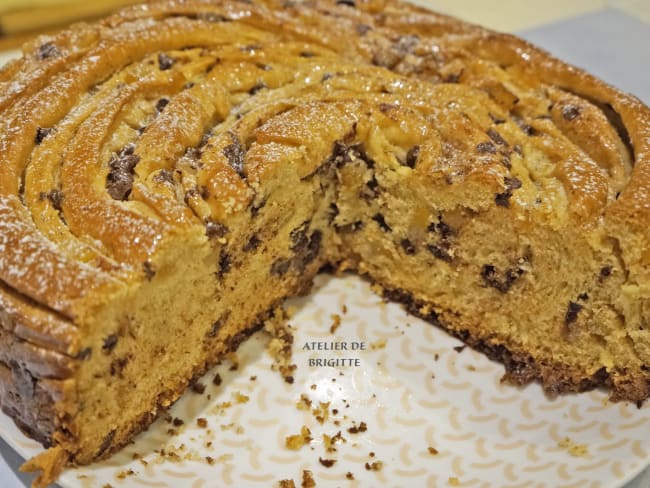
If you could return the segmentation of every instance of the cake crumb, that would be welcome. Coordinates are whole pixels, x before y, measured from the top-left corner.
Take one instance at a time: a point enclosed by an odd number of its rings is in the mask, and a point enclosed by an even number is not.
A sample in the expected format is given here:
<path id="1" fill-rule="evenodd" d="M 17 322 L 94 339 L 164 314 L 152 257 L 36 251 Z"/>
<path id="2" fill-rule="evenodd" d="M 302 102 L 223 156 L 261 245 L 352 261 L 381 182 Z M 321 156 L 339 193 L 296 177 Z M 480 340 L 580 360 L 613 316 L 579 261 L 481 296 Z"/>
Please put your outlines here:
<path id="1" fill-rule="evenodd" d="M 222 377 L 217 373 L 214 377 L 212 381 L 214 385 L 219 386 L 222 384 Z"/>
<path id="2" fill-rule="evenodd" d="M 585 444 L 577 444 L 567 437 L 566 437 L 559 442 L 558 443 L 558 447 L 566 449 L 568 453 L 572 456 L 577 457 L 584 457 L 588 456 L 588 446 Z"/>
<path id="3" fill-rule="evenodd" d="M 348 308 L 346 304 L 342 304 L 341 309 L 342 314 L 347 314 L 348 310 Z"/>
<path id="4" fill-rule="evenodd" d="M 202 428 L 206 428 L 208 424 L 208 423 L 207 419 L 200 417 L 202 418 L 198 418 L 196 422 L 198 427 Z"/>
<path id="5" fill-rule="evenodd" d="M 206 386 L 206 385 L 200 382 L 194 382 L 192 386 L 192 391 L 198 394 L 202 394 L 205 392 Z"/>
<path id="6" fill-rule="evenodd" d="M 334 459 L 325 459 L 321 457 L 319 457 L 319 463 L 325 467 L 328 468 L 332 467 L 336 462 L 336 460 Z"/>
<path id="7" fill-rule="evenodd" d="M 289 449 L 294 450 L 298 450 L 307 444 L 311 442 L 312 438 L 310 429 L 303 425 L 300 434 L 290 435 L 285 438 L 285 446 Z"/>
<path id="8" fill-rule="evenodd" d="M 308 470 L 303 470 L 302 477 L 302 482 L 301 487 L 304 488 L 314 488 L 316 485 L 314 478 L 313 480 L 313 475 L 312 471 Z"/>
<path id="9" fill-rule="evenodd" d="M 358 424 L 360 425 L 356 425 L 356 422 L 353 422 L 353 426 L 347 429 L 348 432 L 352 434 L 362 433 L 367 431 L 367 427 L 366 423 L 362 421 Z"/>
<path id="10" fill-rule="evenodd" d="M 428 453 L 434 456 L 439 454 L 439 452 L 436 448 L 432 447 L 428 447 Z"/>
<path id="11" fill-rule="evenodd" d="M 369 471 L 373 471 L 378 472 L 376 471 L 381 471 L 383 467 L 383 462 L 381 461 L 376 461 L 371 463 L 367 462 L 365 464 L 365 469 Z"/>
<path id="12" fill-rule="evenodd" d="M 336 314 L 332 314 L 331 317 L 333 321 L 332 325 L 330 327 L 330 334 L 334 334 L 341 324 L 341 319 L 340 315 Z"/>
<path id="13" fill-rule="evenodd" d="M 448 480 L 448 484 L 455 487 L 460 486 L 460 480 L 456 477 L 449 477 Z"/>
<path id="14" fill-rule="evenodd" d="M 286 480 L 282 480 L 278 483 L 278 487 L 281 488 L 296 488 L 295 485 L 294 481 L 291 479 L 284 479 Z"/>
<path id="15" fill-rule="evenodd" d="M 236 402 L 236 403 L 241 404 L 247 403 L 248 402 L 250 398 L 246 395 L 239 392 L 237 392 L 234 394 L 234 398 Z"/>
<path id="16" fill-rule="evenodd" d="M 294 381 L 293 373 L 297 366 L 291 363 L 292 355 L 292 347 L 294 339 L 291 327 L 287 322 L 288 318 L 283 308 L 279 307 L 274 310 L 270 318 L 264 322 L 264 330 L 272 337 L 267 346 L 267 350 L 274 361 L 271 367 L 272 371 L 279 371 L 285 381 L 291 385 Z"/>
<path id="17" fill-rule="evenodd" d="M 207 463 L 210 465 L 213 465 L 215 462 L 214 458 L 213 458 L 210 456 L 206 456 L 205 458 Z"/>
<path id="18" fill-rule="evenodd" d="M 346 479 L 350 480 L 354 480 L 355 478 L 353 473 L 351 472 L 347 472 L 345 476 L 346 478 Z"/>
<path id="19" fill-rule="evenodd" d="M 311 408 L 312 402 L 305 393 L 300 394 L 300 398 L 296 403 L 296 408 L 299 410 L 310 410 Z"/>
<path id="20" fill-rule="evenodd" d="M 329 408 L 330 402 L 320 402 L 318 407 L 317 407 L 312 410 L 312 414 L 317 421 L 322 425 L 326 421 L 328 420 L 329 416 Z"/>
<path id="21" fill-rule="evenodd" d="M 466 345 L 462 345 L 460 346 L 456 346 L 452 349 L 455 349 L 453 350 L 460 354 L 461 353 L 462 353 L 467 346 Z"/>
<path id="22" fill-rule="evenodd" d="M 122 480 L 126 478 L 128 476 L 132 476 L 136 474 L 134 470 L 133 469 L 129 469 L 127 470 L 121 471 L 115 476 L 119 479 Z"/>
<path id="23" fill-rule="evenodd" d="M 382 338 L 370 344 L 371 351 L 372 350 L 378 350 L 386 348 L 387 340 L 386 338 Z"/>

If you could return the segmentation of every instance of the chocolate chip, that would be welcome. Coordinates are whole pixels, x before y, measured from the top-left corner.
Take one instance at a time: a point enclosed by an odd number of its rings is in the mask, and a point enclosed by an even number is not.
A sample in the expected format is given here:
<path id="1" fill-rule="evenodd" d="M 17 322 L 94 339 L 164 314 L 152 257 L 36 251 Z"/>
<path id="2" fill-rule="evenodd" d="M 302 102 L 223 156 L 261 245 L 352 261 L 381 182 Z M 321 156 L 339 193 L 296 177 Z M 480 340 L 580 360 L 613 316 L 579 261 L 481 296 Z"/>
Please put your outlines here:
<path id="1" fill-rule="evenodd" d="M 130 359 L 130 356 L 127 356 L 123 358 L 118 358 L 112 361 L 110 365 L 110 376 L 116 376 L 122 378 L 123 376 L 122 374 Z"/>
<path id="2" fill-rule="evenodd" d="M 35 143 L 36 145 L 40 145 L 43 141 L 49 134 L 53 132 L 54 128 L 45 128 L 39 127 L 36 132 L 35 139 Z"/>
<path id="3" fill-rule="evenodd" d="M 249 94 L 252 95 L 256 94 L 258 92 L 263 89 L 268 88 L 268 87 L 264 82 L 260 82 L 255 85 L 249 90 Z"/>
<path id="4" fill-rule="evenodd" d="M 607 266 L 602 267 L 599 274 L 599 281 L 602 282 L 610 276 L 612 272 L 613 268 L 611 265 L 605 265 Z"/>
<path id="5" fill-rule="evenodd" d="M 411 168 L 414 168 L 416 164 L 419 157 L 420 151 L 420 147 L 419 145 L 415 145 L 408 151 L 406 156 L 405 165 Z"/>
<path id="6" fill-rule="evenodd" d="M 210 331 L 208 331 L 207 336 L 212 338 L 217 336 L 218 332 L 222 327 L 228 318 L 230 312 L 227 311 L 217 320 L 212 324 Z"/>
<path id="7" fill-rule="evenodd" d="M 308 51 L 303 51 L 299 53 L 299 56 L 305 58 L 311 58 L 316 56 L 316 54 L 312 52 Z"/>
<path id="8" fill-rule="evenodd" d="M 564 318 L 565 325 L 569 325 L 573 323 L 577 320 L 579 312 L 583 309 L 583 305 L 570 301 L 565 315 L 565 320 Z"/>
<path id="9" fill-rule="evenodd" d="M 590 298 L 589 297 L 588 293 L 584 292 L 577 296 L 578 300 L 585 301 L 586 301 Z"/>
<path id="10" fill-rule="evenodd" d="M 162 112 L 169 103 L 169 99 L 165 98 L 162 98 L 158 100 L 155 107 L 157 112 Z"/>
<path id="11" fill-rule="evenodd" d="M 360 36 L 363 36 L 372 29 L 372 27 L 366 24 L 356 24 L 355 28 L 357 32 Z"/>
<path id="12" fill-rule="evenodd" d="M 60 50 L 52 42 L 48 42 L 39 46 L 37 55 L 38 59 L 43 60 L 51 58 L 59 57 L 61 54 Z"/>
<path id="13" fill-rule="evenodd" d="M 307 235 L 308 228 L 310 224 L 310 221 L 304 221 L 300 226 L 296 228 L 291 231 L 289 236 L 291 244 L 290 245 L 290 249 L 295 252 L 300 252 L 307 248 L 309 243 L 309 239 Z"/>
<path id="14" fill-rule="evenodd" d="M 106 452 L 107 452 L 111 445 L 116 433 L 116 429 L 112 429 L 106 436 L 103 440 L 96 454 L 96 458 L 101 456 Z"/>
<path id="15" fill-rule="evenodd" d="M 491 113 L 489 113 L 489 116 L 495 125 L 500 125 L 506 122 L 506 120 L 495 115 Z"/>
<path id="16" fill-rule="evenodd" d="M 106 188 L 110 196 L 116 200 L 126 200 L 131 191 L 134 178 L 133 170 L 140 160 L 139 156 L 133 154 L 134 149 L 134 145 L 127 145 L 118 154 L 114 154 L 109 164 L 110 170 L 107 176 Z"/>
<path id="17" fill-rule="evenodd" d="M 174 180 L 173 173 L 171 170 L 167 169 L 161 169 L 153 178 L 153 180 L 160 183 L 164 183 L 172 185 L 174 184 Z"/>
<path id="18" fill-rule="evenodd" d="M 324 82 L 332 78 L 333 78 L 334 75 L 331 73 L 326 73 L 322 76 L 321 81 L 322 82 Z"/>
<path id="19" fill-rule="evenodd" d="M 278 276 L 282 276 L 288 272 L 291 262 L 287 259 L 279 258 L 273 262 L 270 269 L 270 274 Z"/>
<path id="20" fill-rule="evenodd" d="M 143 271 L 147 280 L 150 281 L 153 279 L 156 273 L 152 263 L 148 260 L 143 263 Z"/>
<path id="21" fill-rule="evenodd" d="M 535 136 L 539 135 L 539 131 L 538 131 L 534 128 L 528 124 L 521 118 L 517 116 L 513 115 L 513 119 L 515 122 L 524 133 L 529 136 Z"/>
<path id="22" fill-rule="evenodd" d="M 483 265 L 480 275 L 485 285 L 496 289 L 502 293 L 508 292 L 520 276 L 521 277 L 525 272 L 522 268 L 508 268 L 501 276 L 497 271 L 496 267 L 492 265 Z"/>
<path id="23" fill-rule="evenodd" d="M 506 187 L 506 191 L 502 193 L 496 195 L 495 200 L 496 204 L 505 208 L 509 208 L 510 204 L 510 199 L 512 196 L 512 190 L 518 189 L 522 187 L 522 182 L 518 178 L 514 178 L 504 177 L 504 183 Z"/>
<path id="24" fill-rule="evenodd" d="M 500 133 L 493 129 L 488 129 L 487 134 L 491 140 L 498 145 L 506 146 L 508 145 L 507 143 L 500 134 Z"/>
<path id="25" fill-rule="evenodd" d="M 387 232 L 392 232 L 392 228 L 387 224 L 384 217 L 381 213 L 376 213 L 372 218 L 379 226 L 382 231 Z"/>
<path id="26" fill-rule="evenodd" d="M 158 56 L 158 62 L 159 68 L 161 71 L 168 70 L 172 67 L 175 61 L 175 60 L 166 54 L 164 53 L 159 53 Z"/>
<path id="27" fill-rule="evenodd" d="M 479 143 L 476 147 L 477 152 L 480 154 L 484 154 L 488 153 L 491 154 L 495 154 L 496 152 L 496 148 L 494 144 L 494 143 L 487 141 L 489 142 L 483 142 Z"/>
<path id="28" fill-rule="evenodd" d="M 92 348 L 88 347 L 87 347 L 83 349 L 74 357 L 77 359 L 82 360 L 86 360 L 90 358 L 92 353 Z"/>
<path id="29" fill-rule="evenodd" d="M 351 233 L 356 232 L 362 229 L 364 225 L 363 221 L 359 220 L 352 223 L 341 225 L 335 225 L 335 228 L 337 232 L 344 233 Z"/>
<path id="30" fill-rule="evenodd" d="M 356 7 L 356 4 L 354 0 L 336 0 L 336 3 L 339 5 L 343 5 L 351 7 Z"/>
<path id="31" fill-rule="evenodd" d="M 455 232 L 453 228 L 443 221 L 440 216 L 438 222 L 433 222 L 428 226 L 427 231 L 438 234 L 443 240 L 446 240 L 452 236 Z"/>
<path id="32" fill-rule="evenodd" d="M 206 236 L 210 239 L 215 239 L 220 238 L 225 236 L 229 231 L 228 227 L 221 223 L 217 222 L 210 218 L 206 218 L 204 222 L 206 230 Z"/>
<path id="33" fill-rule="evenodd" d="M 325 459 L 321 457 L 318 458 L 320 464 L 327 468 L 331 467 L 336 463 L 336 459 Z M 340 3 L 344 1 L 351 1 L 349 0 L 340 0 L 336 3 Z"/>
<path id="34" fill-rule="evenodd" d="M 406 239 L 402 239 L 400 243 L 400 244 L 404 251 L 407 255 L 413 255 L 417 252 L 415 247 L 410 240 Z"/>
<path id="35" fill-rule="evenodd" d="M 251 207 L 251 217 L 253 218 L 257 217 L 257 216 L 262 208 L 266 205 L 266 199 L 263 200 L 256 204 L 252 204 Z"/>
<path id="36" fill-rule="evenodd" d="M 112 334 L 108 336 L 103 340 L 102 350 L 107 353 L 110 353 L 114 349 L 117 344 L 118 340 L 118 336 L 116 334 Z"/>
<path id="37" fill-rule="evenodd" d="M 245 252 L 250 252 L 257 249 L 261 243 L 261 241 L 257 235 L 258 234 L 253 234 L 255 235 L 251 236 L 247 243 L 244 245 L 243 250 Z"/>
<path id="38" fill-rule="evenodd" d="M 227 146 L 223 149 L 223 153 L 228 160 L 230 165 L 240 176 L 244 177 L 244 172 L 245 150 L 242 145 L 240 141 L 234 133 L 230 133 L 232 143 Z"/>
<path id="39" fill-rule="evenodd" d="M 448 251 L 448 245 L 445 245 L 445 243 L 441 243 L 440 245 L 431 244 L 427 244 L 426 248 L 436 258 L 446 262 L 452 262 L 452 257 Z"/>
<path id="40" fill-rule="evenodd" d="M 205 392 L 206 386 L 205 384 L 198 382 L 196 382 L 192 384 L 192 391 L 198 394 L 202 394 Z"/>
<path id="41" fill-rule="evenodd" d="M 232 265 L 230 255 L 223 249 L 222 249 L 219 260 L 218 267 L 217 277 L 221 280 L 230 270 Z"/>
<path id="42" fill-rule="evenodd" d="M 578 117 L 581 113 L 580 107 L 571 104 L 563 105 L 562 112 L 562 117 L 567 121 L 572 121 Z"/>
<path id="43" fill-rule="evenodd" d="M 58 211 L 62 211 L 62 202 L 64 198 L 64 195 L 62 191 L 57 189 L 54 189 L 48 192 L 41 192 L 38 197 L 42 200 L 46 199 L 50 201 L 52 207 Z"/>

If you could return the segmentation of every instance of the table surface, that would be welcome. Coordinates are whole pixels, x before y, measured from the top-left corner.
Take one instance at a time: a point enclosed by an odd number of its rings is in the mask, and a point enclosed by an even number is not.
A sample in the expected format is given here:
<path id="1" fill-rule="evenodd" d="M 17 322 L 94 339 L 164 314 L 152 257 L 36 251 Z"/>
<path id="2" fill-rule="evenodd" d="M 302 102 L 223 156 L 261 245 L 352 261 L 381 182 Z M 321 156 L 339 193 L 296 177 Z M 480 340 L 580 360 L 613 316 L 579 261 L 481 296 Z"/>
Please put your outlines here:
<path id="1" fill-rule="evenodd" d="M 538 2 L 524 2 L 517 0 L 500 0 L 496 2 L 487 2 L 483 0 L 411 0 L 416 3 L 500 30 L 514 32 L 545 48 L 560 58 L 587 69 L 598 76 L 625 91 L 630 92 L 650 105 L 650 49 L 640 47 L 650 45 L 650 0 L 545 0 L 541 9 Z M 30 486 L 32 477 L 18 472 L 18 468 L 23 462 L 22 458 L 0 439 L 0 486 L 6 488 L 22 488 Z M 648 468 L 624 488 L 650 488 L 650 468 Z M 0 54 L 0 64 L 7 58 Z"/>

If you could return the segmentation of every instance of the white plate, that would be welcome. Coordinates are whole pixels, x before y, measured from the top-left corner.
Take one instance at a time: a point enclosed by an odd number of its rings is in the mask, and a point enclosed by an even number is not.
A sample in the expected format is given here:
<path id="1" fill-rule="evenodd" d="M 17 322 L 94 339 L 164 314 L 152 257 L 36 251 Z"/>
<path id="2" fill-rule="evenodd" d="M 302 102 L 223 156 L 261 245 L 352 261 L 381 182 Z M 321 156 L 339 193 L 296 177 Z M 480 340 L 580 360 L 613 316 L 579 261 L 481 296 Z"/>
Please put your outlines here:
<path id="1" fill-rule="evenodd" d="M 239 348 L 239 370 L 231 372 L 229 362 L 206 374 L 204 394 L 189 392 L 170 410 L 170 416 L 184 420 L 179 428 L 161 419 L 127 448 L 105 462 L 65 472 L 59 483 L 65 487 L 130 486 L 189 487 L 195 488 L 219 486 L 268 487 L 281 480 L 292 479 L 300 487 L 303 470 L 312 470 L 317 486 L 442 486 L 513 487 L 620 487 L 647 465 L 650 459 L 650 408 L 626 404 L 608 404 L 602 391 L 547 399 L 537 384 L 521 389 L 499 383 L 504 368 L 470 349 L 454 350 L 461 344 L 433 326 L 406 314 L 398 305 L 385 303 L 359 278 L 319 276 L 311 296 L 291 302 L 299 308 L 289 323 L 296 327 L 294 344 L 295 382 L 291 386 L 271 369 L 272 360 L 266 349 L 269 337 L 259 332 Z M 40 452 L 38 445 L 21 435 L 7 416 L 0 416 L 0 435 L 25 458 Z M 296 408 L 302 393 L 316 406 L 329 401 L 329 418 L 320 423 L 313 412 Z M 286 436 L 299 433 L 303 425 L 310 429 L 313 440 L 296 452 L 285 447 Z M 309 359 L 358 359 L 359 366 L 332 367 L 310 366 Z M 348 351 L 306 350 L 306 342 L 346 343 Z M 322 434 L 333 436 L 340 431 L 346 442 L 336 445 L 337 452 L 326 452 Z M 333 313 L 341 317 L 341 325 L 332 335 Z M 380 461 L 383 465 L 380 471 L 368 470 L 365 464 Z M 366 432 L 351 433 L 347 430 L 365 422 Z M 179 459 L 159 455 L 161 449 L 178 454 Z M 221 386 L 211 384 L 217 371 L 223 379 Z M 207 429 L 197 426 L 198 418 L 207 419 Z M 328 469 L 318 460 L 336 460 Z M 348 350 L 362 342 L 366 349 Z M 345 479 L 350 472 L 355 480 Z"/>

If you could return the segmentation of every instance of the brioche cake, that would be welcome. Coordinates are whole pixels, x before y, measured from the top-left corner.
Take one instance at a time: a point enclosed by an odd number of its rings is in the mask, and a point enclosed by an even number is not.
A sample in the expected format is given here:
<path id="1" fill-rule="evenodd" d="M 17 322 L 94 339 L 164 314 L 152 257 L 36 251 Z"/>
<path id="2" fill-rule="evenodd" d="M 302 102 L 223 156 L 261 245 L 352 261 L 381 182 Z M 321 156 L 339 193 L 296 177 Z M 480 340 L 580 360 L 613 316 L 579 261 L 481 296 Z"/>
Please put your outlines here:
<path id="1" fill-rule="evenodd" d="M 51 483 L 65 465 L 85 464 L 110 455 L 148 426 L 195 379 L 247 337 L 285 298 L 308 291 L 314 275 L 326 266 L 358 273 L 380 286 L 390 298 L 505 365 L 507 380 L 518 385 L 538 380 L 550 394 L 606 387 L 612 400 L 642 402 L 650 395 L 650 153 L 650 110 L 638 100 L 510 35 L 497 33 L 394 0 L 287 1 L 170 0 L 127 8 L 95 24 L 80 24 L 24 46 L 24 56 L 0 70 L 0 398 L 3 410 L 29 435 L 49 449 L 26 464 L 27 470 L 44 470 L 36 485 Z"/>

